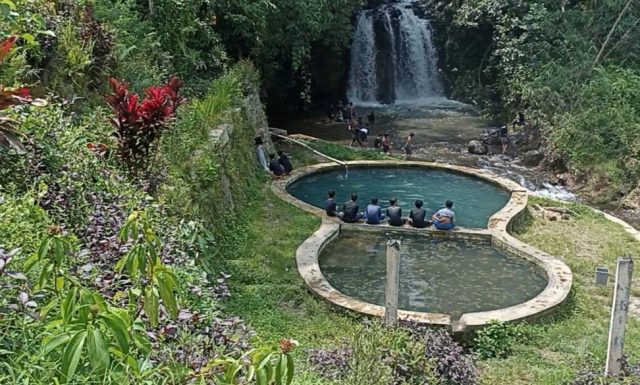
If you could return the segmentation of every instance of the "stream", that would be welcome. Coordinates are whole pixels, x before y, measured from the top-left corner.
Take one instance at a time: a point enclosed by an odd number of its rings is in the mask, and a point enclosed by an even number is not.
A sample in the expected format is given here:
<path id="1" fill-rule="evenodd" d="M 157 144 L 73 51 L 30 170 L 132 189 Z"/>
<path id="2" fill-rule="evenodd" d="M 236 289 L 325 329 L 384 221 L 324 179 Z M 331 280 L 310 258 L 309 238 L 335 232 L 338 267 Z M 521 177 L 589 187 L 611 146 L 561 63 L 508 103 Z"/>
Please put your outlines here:
<path id="1" fill-rule="evenodd" d="M 500 146 L 489 146 L 489 155 L 476 155 L 468 153 L 467 146 L 470 140 L 481 140 L 485 130 L 491 127 L 490 123 L 476 112 L 472 106 L 443 98 L 435 97 L 428 101 L 422 100 L 420 104 L 373 105 L 357 106 L 357 114 L 365 119 L 372 111 L 375 115 L 375 123 L 369 125 L 369 146 L 372 152 L 373 141 L 378 133 L 390 133 L 392 140 L 392 152 L 397 155 L 410 132 L 415 133 L 413 154 L 411 159 L 453 164 L 484 169 L 496 174 L 513 180 L 529 190 L 530 194 L 565 201 L 582 201 L 580 195 L 564 186 L 551 182 L 556 179 L 554 175 L 542 169 L 523 165 L 517 155 L 517 144 L 510 143 L 506 154 L 502 156 Z M 307 113 L 272 117 L 272 125 L 287 130 L 289 134 L 305 134 L 336 143 L 347 145 L 351 144 L 351 136 L 346 127 L 346 123 L 332 122 L 327 116 L 320 113 Z M 613 204 L 609 205 L 591 205 L 597 208 L 617 216 L 626 221 L 636 228 L 640 229 L 640 213 L 633 210 L 623 210 Z"/>

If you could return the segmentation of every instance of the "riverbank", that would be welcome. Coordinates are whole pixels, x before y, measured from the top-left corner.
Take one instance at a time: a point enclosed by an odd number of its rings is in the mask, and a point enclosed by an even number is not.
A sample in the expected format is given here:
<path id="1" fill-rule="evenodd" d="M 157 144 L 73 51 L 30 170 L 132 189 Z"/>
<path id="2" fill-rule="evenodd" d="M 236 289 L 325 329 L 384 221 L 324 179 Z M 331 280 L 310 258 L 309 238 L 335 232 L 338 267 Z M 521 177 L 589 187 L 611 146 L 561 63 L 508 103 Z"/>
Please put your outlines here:
<path id="1" fill-rule="evenodd" d="M 358 107 L 358 113 L 364 117 L 373 111 L 376 115 L 376 122 L 370 126 L 369 147 L 371 147 L 377 133 L 390 132 L 393 144 L 392 153 L 401 156 L 401 147 L 409 133 L 415 133 L 413 159 L 446 163 L 490 170 L 498 175 L 509 178 L 524 186 L 535 195 L 567 201 L 581 201 L 623 219 L 640 230 L 640 209 L 622 201 L 621 196 L 611 197 L 611 201 L 602 201 L 602 197 L 594 192 L 600 187 L 592 183 L 576 181 L 569 173 L 558 174 L 539 166 L 527 165 L 517 143 L 510 143 L 506 155 L 502 155 L 500 145 L 488 146 L 488 155 L 475 155 L 468 152 L 467 145 L 472 140 L 481 140 L 485 131 L 491 127 L 492 123 L 484 119 L 470 106 L 454 101 L 443 102 L 430 106 L 364 107 Z M 289 132 L 313 136 L 333 143 L 347 145 L 351 143 L 351 135 L 346 128 L 346 123 L 333 122 L 321 114 L 312 112 L 296 114 L 274 118 L 272 124 Z"/>

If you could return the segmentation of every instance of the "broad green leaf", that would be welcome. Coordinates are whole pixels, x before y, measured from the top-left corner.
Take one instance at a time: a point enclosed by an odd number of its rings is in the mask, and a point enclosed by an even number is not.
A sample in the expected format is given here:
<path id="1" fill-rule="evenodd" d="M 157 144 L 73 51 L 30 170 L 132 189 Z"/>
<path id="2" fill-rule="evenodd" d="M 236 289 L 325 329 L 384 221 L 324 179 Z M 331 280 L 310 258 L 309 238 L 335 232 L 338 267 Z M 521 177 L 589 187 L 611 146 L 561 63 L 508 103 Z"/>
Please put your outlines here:
<path id="1" fill-rule="evenodd" d="M 122 318 L 117 315 L 113 313 L 108 313 L 100 316 L 101 320 L 114 336 L 116 340 L 118 346 L 123 353 L 128 353 L 129 349 L 129 339 L 127 327 L 125 322 Z"/>
<path id="2" fill-rule="evenodd" d="M 70 322 L 72 312 L 76 302 L 77 289 L 73 288 L 68 292 L 61 305 L 61 316 L 65 324 Z"/>
<path id="3" fill-rule="evenodd" d="M 257 369 L 259 370 L 263 368 L 269 364 L 272 357 L 273 357 L 274 353 L 273 352 L 268 354 L 263 358 L 261 359 Z"/>
<path id="4" fill-rule="evenodd" d="M 65 250 L 66 248 L 63 240 L 59 238 L 55 238 L 54 241 L 54 245 L 55 257 L 58 265 L 61 265 L 64 260 L 65 256 Z"/>
<path id="5" fill-rule="evenodd" d="M 39 260 L 41 260 L 45 258 L 48 251 L 53 238 L 51 236 L 47 236 L 41 243 L 38 249 L 37 255 L 38 255 Z"/>
<path id="6" fill-rule="evenodd" d="M 121 272 L 127 263 L 128 259 L 128 254 L 124 256 L 117 261 L 114 267 L 117 272 Z"/>
<path id="7" fill-rule="evenodd" d="M 275 372 L 275 381 L 277 385 L 282 385 L 282 379 L 286 371 L 286 359 L 284 354 L 281 354 L 276 365 Z"/>
<path id="8" fill-rule="evenodd" d="M 39 256 L 37 253 L 30 256 L 30 257 L 25 260 L 25 266 L 24 270 L 26 274 L 27 273 L 36 265 L 39 260 Z"/>
<path id="9" fill-rule="evenodd" d="M 56 335 L 52 338 L 48 338 L 43 341 L 44 345 L 44 353 L 45 355 L 50 353 L 57 348 L 62 345 L 66 343 L 70 340 L 70 335 L 66 333 L 62 334 Z"/>
<path id="10" fill-rule="evenodd" d="M 65 279 L 64 276 L 57 276 L 55 280 L 55 291 L 58 292 L 62 291 L 62 290 L 64 287 L 64 283 Z"/>
<path id="11" fill-rule="evenodd" d="M 38 284 L 38 288 L 42 288 L 46 287 L 46 283 L 54 267 L 54 265 L 52 264 L 48 264 L 43 268 L 39 277 Z"/>
<path id="12" fill-rule="evenodd" d="M 144 306 L 144 311 L 148 318 L 151 327 L 155 327 L 158 325 L 159 307 L 159 299 L 157 291 L 151 286 L 150 286 L 145 289 Z"/>
<path id="13" fill-rule="evenodd" d="M 25 40 L 28 44 L 32 45 L 32 44 L 36 43 L 35 38 L 32 34 L 26 33 L 24 33 L 20 35 L 21 38 Z"/>
<path id="14" fill-rule="evenodd" d="M 259 369 L 257 370 L 256 383 L 258 385 L 268 385 L 268 380 L 266 371 L 264 369 Z"/>
<path id="15" fill-rule="evenodd" d="M 286 385 L 290 385 L 292 383 L 294 374 L 294 363 L 293 359 L 290 355 L 286 354 L 287 364 L 287 374 Z"/>
<path id="16" fill-rule="evenodd" d="M 16 10 L 16 6 L 14 2 L 10 0 L 0 0 L 0 4 L 8 6 L 8 7 L 11 11 L 15 11 Z"/>
<path id="17" fill-rule="evenodd" d="M 107 369 L 110 363 L 110 358 L 107 344 L 106 344 L 102 333 L 100 329 L 89 326 L 87 331 L 88 335 L 87 340 L 87 348 L 90 362 L 94 370 L 101 371 L 101 372 Z"/>
<path id="18" fill-rule="evenodd" d="M 64 381 L 67 382 L 74 376 L 82 354 L 87 335 L 87 330 L 81 330 L 75 334 L 66 347 L 63 354 L 61 367 Z"/>
<path id="19" fill-rule="evenodd" d="M 77 307 L 79 314 L 79 318 L 81 322 L 86 323 L 89 321 L 89 317 L 91 310 L 91 305 L 93 305 L 93 299 L 91 293 L 85 289 L 81 289 L 80 292 L 80 300 Z"/>
<path id="20" fill-rule="evenodd" d="M 250 365 L 248 368 L 248 370 L 246 376 L 246 380 L 250 383 L 253 379 L 255 375 L 255 367 L 254 365 Z"/>
<path id="21" fill-rule="evenodd" d="M 49 302 L 42 307 L 39 313 L 41 319 L 46 319 L 47 316 L 50 311 L 58 305 L 60 301 L 58 297 L 53 297 Z"/>
<path id="22" fill-rule="evenodd" d="M 165 274 L 157 276 L 158 291 L 165 307 L 169 313 L 172 318 L 177 317 L 178 313 L 178 308 L 174 291 L 169 282 L 169 285 L 165 280 Z"/>

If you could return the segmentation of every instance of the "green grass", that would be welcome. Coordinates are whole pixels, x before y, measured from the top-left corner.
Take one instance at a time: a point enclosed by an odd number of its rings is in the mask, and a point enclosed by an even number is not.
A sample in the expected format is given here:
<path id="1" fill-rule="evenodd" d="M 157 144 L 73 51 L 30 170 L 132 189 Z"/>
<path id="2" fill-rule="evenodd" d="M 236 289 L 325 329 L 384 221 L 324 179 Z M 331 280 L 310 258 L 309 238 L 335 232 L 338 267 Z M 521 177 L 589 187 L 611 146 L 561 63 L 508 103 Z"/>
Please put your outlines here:
<path id="1" fill-rule="evenodd" d="M 343 161 L 360 160 L 373 160 L 398 159 L 394 157 L 386 156 L 372 149 L 362 149 L 353 147 L 349 147 L 334 143 L 318 139 L 313 141 L 302 140 L 302 142 L 308 145 L 315 150 L 332 157 Z M 277 145 L 278 149 L 282 149 L 288 152 L 291 156 L 295 167 L 300 167 L 323 162 L 329 162 L 326 158 L 321 157 L 305 148 L 297 144 L 289 142 L 282 142 Z"/>
<path id="2" fill-rule="evenodd" d="M 566 383 L 574 378 L 577 371 L 587 367 L 598 367 L 604 364 L 612 287 L 612 283 L 606 288 L 596 288 L 591 283 L 595 266 L 607 265 L 614 272 L 616 258 L 621 255 L 640 255 L 640 245 L 617 226 L 580 205 L 570 205 L 576 216 L 568 221 L 551 221 L 530 217 L 519 228 L 517 237 L 564 260 L 574 272 L 574 288 L 568 301 L 562 308 L 531 326 L 535 336 L 530 342 L 514 345 L 514 354 L 504 359 L 494 359 L 477 362 L 482 374 L 482 384 L 503 385 L 531 384 L 554 385 Z M 246 249 L 236 257 L 219 262 L 219 267 L 232 275 L 231 282 L 232 296 L 225 304 L 225 312 L 241 317 L 254 328 L 263 342 L 274 342 L 287 336 L 300 341 L 301 347 L 295 356 L 299 369 L 295 383 L 306 385 L 331 383 L 318 377 L 305 363 L 305 348 L 339 345 L 351 340 L 359 331 L 361 317 L 352 313 L 338 310 L 312 295 L 306 288 L 297 273 L 294 258 L 296 249 L 319 225 L 319 219 L 281 201 L 266 188 L 263 192 L 265 205 L 253 207 L 255 220 L 250 229 Z M 640 358 L 640 321 L 632 317 L 628 322 L 625 349 L 634 361 Z M 560 206 L 555 202 L 532 198 L 530 204 Z"/>
<path id="3" fill-rule="evenodd" d="M 595 287 L 593 283 L 595 266 L 607 266 L 611 272 L 615 272 L 615 260 L 624 255 L 640 256 L 640 245 L 619 226 L 608 221 L 601 215 L 593 212 L 578 204 L 567 205 L 577 214 L 572 220 L 552 221 L 536 218 L 529 218 L 528 223 L 519 229 L 518 238 L 563 260 L 571 269 L 574 275 L 574 287 L 570 299 L 560 311 L 539 321 L 533 327 L 539 331 L 538 337 L 532 344 L 518 346 L 515 354 L 505 360 L 491 360 L 480 362 L 483 384 L 524 384 L 557 385 L 571 380 L 577 371 L 586 367 L 599 368 L 604 365 L 613 285 L 612 278 L 606 288 Z M 640 320 L 632 315 L 628 320 L 625 350 L 633 363 L 640 359 Z M 536 198 L 530 198 L 530 205 L 537 204 L 544 206 L 562 206 L 557 202 Z"/>

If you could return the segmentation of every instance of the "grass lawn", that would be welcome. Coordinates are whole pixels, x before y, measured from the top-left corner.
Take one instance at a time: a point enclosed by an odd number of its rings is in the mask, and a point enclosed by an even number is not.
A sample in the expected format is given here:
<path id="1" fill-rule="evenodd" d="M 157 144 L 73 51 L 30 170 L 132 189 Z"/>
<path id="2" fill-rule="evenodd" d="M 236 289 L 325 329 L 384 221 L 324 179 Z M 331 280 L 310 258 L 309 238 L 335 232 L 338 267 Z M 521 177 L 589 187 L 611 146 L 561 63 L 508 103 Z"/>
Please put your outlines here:
<path id="1" fill-rule="evenodd" d="M 510 385 L 525 384 L 558 385 L 572 380 L 578 370 L 588 367 L 598 368 L 604 364 L 613 281 L 605 288 L 597 288 L 592 285 L 595 266 L 607 266 L 614 272 L 616 257 L 623 255 L 640 256 L 640 246 L 618 226 L 580 205 L 569 204 L 575 215 L 572 220 L 552 221 L 530 217 L 521 224 L 516 235 L 521 239 L 560 258 L 568 264 L 574 273 L 574 289 L 568 302 L 558 311 L 531 326 L 533 338 L 514 347 L 514 353 L 505 359 L 477 360 L 483 384 Z M 232 295 L 225 304 L 224 312 L 241 317 L 258 332 L 258 338 L 264 342 L 275 342 L 284 337 L 292 337 L 302 344 L 296 355 L 297 374 L 294 383 L 304 385 L 333 383 L 319 377 L 306 365 L 305 348 L 341 345 L 349 342 L 359 332 L 361 317 L 353 313 L 337 310 L 308 292 L 296 270 L 294 257 L 297 247 L 320 225 L 320 219 L 305 213 L 281 201 L 265 186 L 263 204 L 254 206 L 254 222 L 248 230 L 248 238 L 243 247 L 232 258 L 217 262 L 220 269 L 233 276 L 230 280 Z M 634 362 L 640 358 L 640 320 L 631 316 L 627 328 L 626 351 Z M 559 206 L 559 203 L 532 197 L 529 204 Z"/>

